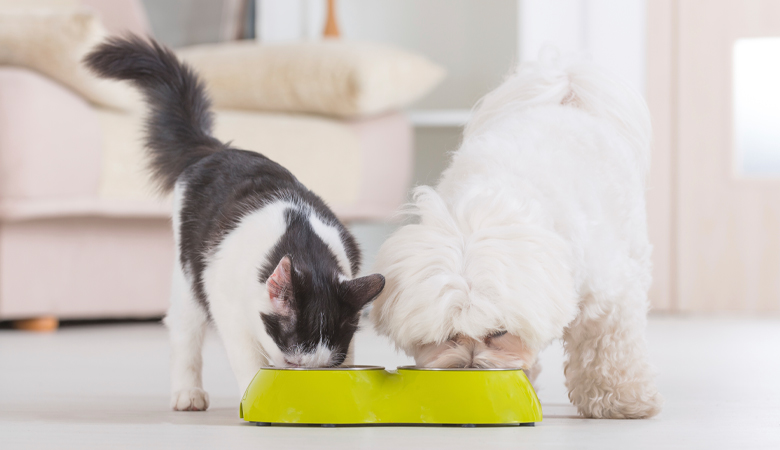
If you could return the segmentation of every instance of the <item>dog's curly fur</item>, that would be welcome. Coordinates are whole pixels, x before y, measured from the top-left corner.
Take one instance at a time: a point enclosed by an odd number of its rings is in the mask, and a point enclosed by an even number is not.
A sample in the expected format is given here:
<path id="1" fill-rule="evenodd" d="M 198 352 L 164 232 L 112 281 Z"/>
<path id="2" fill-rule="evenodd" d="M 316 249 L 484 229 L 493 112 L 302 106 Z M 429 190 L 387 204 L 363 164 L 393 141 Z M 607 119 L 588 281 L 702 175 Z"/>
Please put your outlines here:
<path id="1" fill-rule="evenodd" d="M 388 239 L 379 252 L 377 269 L 386 275 L 387 285 L 371 312 L 376 328 L 421 365 L 441 367 L 519 367 L 536 372 L 536 354 L 554 340 L 563 337 L 568 358 L 564 371 L 570 398 L 583 416 L 599 418 L 647 418 L 658 413 L 663 402 L 654 385 L 654 372 L 647 361 L 644 334 L 652 250 L 647 237 L 644 191 L 649 162 L 650 123 L 646 104 L 635 91 L 586 64 L 564 65 L 554 58 L 544 62 L 524 65 L 502 85 L 482 99 L 464 133 L 464 139 L 437 187 L 417 187 L 410 213 L 419 220 L 405 226 Z"/>

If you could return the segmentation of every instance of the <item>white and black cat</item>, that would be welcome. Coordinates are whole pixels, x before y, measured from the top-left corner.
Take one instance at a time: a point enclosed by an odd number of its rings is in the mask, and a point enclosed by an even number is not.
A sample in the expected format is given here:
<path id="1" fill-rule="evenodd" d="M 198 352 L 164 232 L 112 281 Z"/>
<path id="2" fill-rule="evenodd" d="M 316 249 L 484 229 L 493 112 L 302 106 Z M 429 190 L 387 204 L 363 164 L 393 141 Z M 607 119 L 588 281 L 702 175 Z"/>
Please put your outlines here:
<path id="1" fill-rule="evenodd" d="M 206 410 L 209 396 L 201 389 L 202 345 L 207 323 L 212 319 L 224 343 L 240 389 L 245 389 L 259 368 L 266 365 L 314 367 L 350 364 L 353 352 L 352 339 L 358 326 L 360 310 L 380 293 L 386 280 L 379 274 L 353 279 L 360 267 L 359 250 L 354 238 L 320 198 L 303 186 L 288 170 L 258 153 L 235 149 L 211 136 L 212 118 L 209 100 L 197 75 L 168 49 L 155 42 L 133 37 L 108 39 L 84 59 L 88 67 L 102 77 L 132 81 L 143 93 L 150 109 L 146 125 L 146 144 L 151 160 L 151 168 L 162 192 L 174 191 L 173 225 L 178 257 L 174 275 L 171 306 L 165 321 L 170 331 L 172 347 L 172 407 L 176 410 Z"/>

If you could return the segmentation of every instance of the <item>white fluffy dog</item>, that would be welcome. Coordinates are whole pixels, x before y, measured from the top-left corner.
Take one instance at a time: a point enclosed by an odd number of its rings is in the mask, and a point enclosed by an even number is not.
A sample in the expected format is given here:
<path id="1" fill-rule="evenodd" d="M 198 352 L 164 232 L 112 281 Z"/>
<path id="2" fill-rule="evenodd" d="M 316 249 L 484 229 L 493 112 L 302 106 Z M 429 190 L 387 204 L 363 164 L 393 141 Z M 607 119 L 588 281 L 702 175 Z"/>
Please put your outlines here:
<path id="1" fill-rule="evenodd" d="M 521 367 L 535 377 L 537 353 L 557 338 L 563 338 L 568 358 L 564 369 L 570 398 L 583 416 L 598 418 L 648 418 L 659 412 L 662 402 L 654 384 L 654 372 L 648 363 L 644 334 L 646 323 L 647 293 L 651 278 L 651 248 L 647 236 L 644 191 L 649 162 L 650 123 L 646 104 L 635 91 L 582 63 L 563 67 L 557 60 L 520 66 L 516 73 L 480 101 L 465 131 L 463 142 L 435 189 L 423 185 L 415 190 L 412 211 L 418 222 L 404 226 L 384 243 L 378 257 L 378 269 L 388 280 L 371 313 L 376 328 L 424 367 Z"/>

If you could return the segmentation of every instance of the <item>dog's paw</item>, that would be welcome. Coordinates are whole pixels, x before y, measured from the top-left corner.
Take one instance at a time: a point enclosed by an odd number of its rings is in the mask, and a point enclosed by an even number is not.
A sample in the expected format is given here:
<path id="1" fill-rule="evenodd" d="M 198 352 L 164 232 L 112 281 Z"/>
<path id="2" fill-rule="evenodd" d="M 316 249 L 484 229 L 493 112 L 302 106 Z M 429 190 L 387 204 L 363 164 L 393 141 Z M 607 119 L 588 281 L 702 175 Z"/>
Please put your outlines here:
<path id="1" fill-rule="evenodd" d="M 650 386 L 645 389 L 618 389 L 614 392 L 598 397 L 594 396 L 583 402 L 575 402 L 579 412 L 584 417 L 600 419 L 645 419 L 657 415 L 661 410 L 664 400 L 654 387 Z"/>
<path id="2" fill-rule="evenodd" d="M 209 397 L 207 392 L 199 388 L 191 388 L 177 391 L 172 394 L 171 403 L 171 409 L 178 411 L 205 411 L 209 406 Z"/>

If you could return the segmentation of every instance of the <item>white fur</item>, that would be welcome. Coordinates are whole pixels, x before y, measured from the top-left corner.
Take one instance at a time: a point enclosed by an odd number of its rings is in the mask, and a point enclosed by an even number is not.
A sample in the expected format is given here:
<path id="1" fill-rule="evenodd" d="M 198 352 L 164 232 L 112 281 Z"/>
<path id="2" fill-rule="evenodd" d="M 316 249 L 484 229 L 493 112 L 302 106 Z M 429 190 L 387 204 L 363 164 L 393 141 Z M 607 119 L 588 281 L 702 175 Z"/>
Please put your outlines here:
<path id="1" fill-rule="evenodd" d="M 309 218 L 309 222 L 313 230 L 323 242 L 327 245 L 331 252 L 335 255 L 342 273 L 347 274 L 345 278 L 350 279 L 352 275 L 350 262 L 339 231 L 335 228 L 324 223 L 320 218 L 312 213 Z M 341 282 L 345 280 L 340 278 Z"/>
<path id="2" fill-rule="evenodd" d="M 207 325 L 207 316 L 196 300 L 192 291 L 188 271 L 181 267 L 179 260 L 180 214 L 175 213 L 172 218 L 176 248 L 171 293 L 171 305 L 164 322 L 169 329 L 171 341 L 171 382 L 172 390 L 171 407 L 175 410 L 206 410 L 209 405 L 208 395 L 202 388 L 202 347 Z M 174 189 L 174 212 L 180 210 L 187 187 L 179 183 Z"/>
<path id="3" fill-rule="evenodd" d="M 424 367 L 464 367 L 468 366 L 479 368 L 521 367 L 527 370 L 535 366 L 535 355 L 520 338 L 508 333 L 498 337 L 487 337 L 479 340 L 464 336 L 459 336 L 440 344 L 426 344 L 416 349 L 415 358 L 418 365 Z"/>
<path id="4" fill-rule="evenodd" d="M 287 355 L 287 358 L 290 364 L 302 367 L 328 367 L 335 356 L 331 348 L 322 341 L 316 347 L 314 352 L 295 351 L 292 355 Z"/>
<path id="5" fill-rule="evenodd" d="M 286 230 L 285 211 L 292 208 L 306 212 L 314 230 L 337 256 L 345 273 L 350 274 L 346 251 L 335 228 L 326 224 L 308 207 L 281 200 L 269 204 L 243 217 L 239 223 L 208 256 L 206 268 L 203 274 L 204 288 L 209 301 L 209 310 L 224 344 L 241 392 L 245 389 L 260 368 L 270 364 L 281 366 L 292 364 L 306 367 L 327 366 L 336 357 L 326 345 L 319 345 L 314 352 L 296 352 L 292 355 L 284 355 L 266 332 L 259 313 L 272 313 L 272 308 L 266 284 L 258 282 L 258 272 L 267 255 Z M 208 408 L 208 396 L 202 388 L 201 374 L 202 366 L 201 352 L 207 321 L 205 311 L 194 296 L 188 269 L 180 265 L 178 252 L 180 239 L 179 222 L 181 208 L 187 187 L 179 182 L 174 191 L 174 206 L 173 223 L 177 252 L 171 306 L 165 321 L 170 330 L 172 346 L 172 408 L 178 410 L 202 410 Z"/>
<path id="6" fill-rule="evenodd" d="M 171 372 L 172 392 L 171 407 L 176 410 L 204 410 L 208 408 L 209 404 L 208 394 L 202 389 L 202 347 L 207 325 L 207 318 L 205 312 L 198 304 L 191 290 L 188 277 L 177 262 L 174 267 L 174 271 L 172 283 L 171 306 L 165 320 L 170 332 L 171 344 Z"/>
<path id="7" fill-rule="evenodd" d="M 424 186 L 416 189 L 410 212 L 419 222 L 405 226 L 388 239 L 381 248 L 376 263 L 388 282 L 370 313 L 377 329 L 422 365 L 502 367 L 517 366 L 533 371 L 537 353 L 555 339 L 564 338 L 569 358 L 565 371 L 571 399 L 585 417 L 620 418 L 650 417 L 658 412 L 661 404 L 647 360 L 643 334 L 651 265 L 645 218 L 644 183 L 649 163 L 650 116 L 639 94 L 585 65 L 563 66 L 557 61 L 525 65 L 481 101 L 465 131 L 464 140 L 435 190 Z M 513 344 L 502 348 L 485 344 L 488 336 L 506 330 Z"/>
<path id="8" fill-rule="evenodd" d="M 239 382 L 239 387 L 244 390 L 259 368 L 272 362 L 283 365 L 283 355 L 266 332 L 259 313 L 273 313 L 266 285 L 258 282 L 258 271 L 267 254 L 273 247 L 286 230 L 284 211 L 293 206 L 286 202 L 275 202 L 245 216 L 236 227 L 224 237 L 222 241 L 209 257 L 203 275 L 204 289 L 209 300 L 209 308 L 218 331 L 225 345 L 232 368 Z"/>

